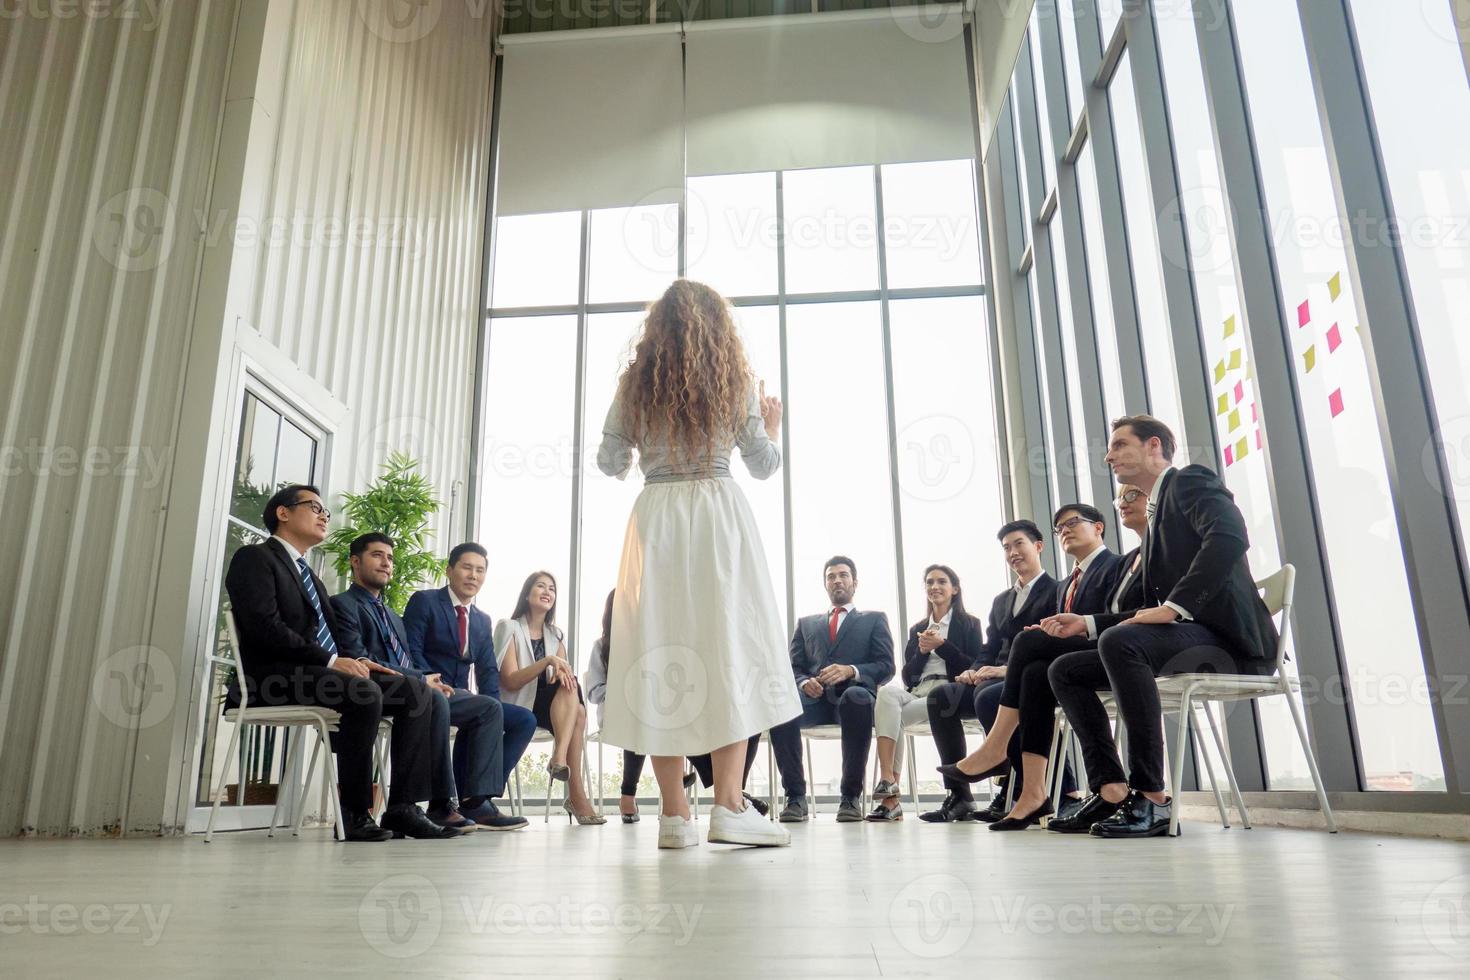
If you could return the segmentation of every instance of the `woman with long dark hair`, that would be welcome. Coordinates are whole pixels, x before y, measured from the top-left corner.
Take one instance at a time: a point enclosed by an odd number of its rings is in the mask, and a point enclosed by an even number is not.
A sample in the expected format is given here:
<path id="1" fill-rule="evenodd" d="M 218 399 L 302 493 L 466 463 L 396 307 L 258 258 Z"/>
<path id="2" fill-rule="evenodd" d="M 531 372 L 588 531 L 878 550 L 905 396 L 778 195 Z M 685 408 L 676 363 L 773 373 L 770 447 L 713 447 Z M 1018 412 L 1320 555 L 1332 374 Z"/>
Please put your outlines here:
<path id="1" fill-rule="evenodd" d="M 586 710 L 576 676 L 568 657 L 563 631 L 554 624 L 558 585 L 550 571 L 535 571 L 525 579 L 512 615 L 497 626 L 502 699 L 532 710 L 538 726 L 553 733 L 553 747 L 547 767 L 549 779 L 567 782 L 567 798 L 562 807 L 580 825 L 595 825 L 607 822 L 595 810 L 586 793 L 581 775 L 586 725 Z"/>
<path id="2" fill-rule="evenodd" d="M 645 483 L 628 522 L 613 609 L 611 640 L 619 652 L 609 663 L 604 739 L 608 742 L 652 757 L 661 796 L 659 847 L 679 848 L 698 843 L 681 782 L 682 757 L 711 752 L 715 787 L 709 841 L 762 846 L 789 844 L 789 833 L 748 806 L 740 791 L 747 739 L 802 713 L 784 639 L 784 626 L 753 511 L 730 474 L 730 456 L 736 447 L 754 477 L 766 479 L 779 469 L 780 400 L 766 396 L 751 371 L 728 304 L 709 286 L 679 279 L 651 306 L 605 421 L 597 465 L 607 475 L 626 477 L 637 449 Z"/>

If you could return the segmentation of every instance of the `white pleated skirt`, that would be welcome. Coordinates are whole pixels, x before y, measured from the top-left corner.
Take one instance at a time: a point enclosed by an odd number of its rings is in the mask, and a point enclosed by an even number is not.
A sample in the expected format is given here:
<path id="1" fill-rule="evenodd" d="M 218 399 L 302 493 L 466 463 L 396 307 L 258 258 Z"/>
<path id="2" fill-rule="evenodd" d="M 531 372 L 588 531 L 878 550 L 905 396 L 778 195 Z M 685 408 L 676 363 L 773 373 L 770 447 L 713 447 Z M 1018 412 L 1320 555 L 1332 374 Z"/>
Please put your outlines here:
<path id="1" fill-rule="evenodd" d="M 646 485 L 635 502 L 626 531 L 614 603 L 603 732 L 603 742 L 647 755 L 696 755 L 739 741 L 801 714 L 783 627 L 756 521 L 744 495 L 732 478 L 714 478 Z"/>

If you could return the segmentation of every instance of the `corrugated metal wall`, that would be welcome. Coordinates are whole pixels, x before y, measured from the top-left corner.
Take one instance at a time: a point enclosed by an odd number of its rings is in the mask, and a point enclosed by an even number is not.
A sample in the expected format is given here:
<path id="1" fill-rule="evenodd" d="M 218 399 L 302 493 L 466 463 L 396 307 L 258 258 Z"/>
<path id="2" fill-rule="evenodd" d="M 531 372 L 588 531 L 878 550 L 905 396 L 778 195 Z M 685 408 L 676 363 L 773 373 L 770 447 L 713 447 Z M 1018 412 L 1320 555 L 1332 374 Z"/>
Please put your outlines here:
<path id="1" fill-rule="evenodd" d="M 217 462 L 234 451 L 227 420 L 240 396 L 231 371 L 241 321 L 279 350 L 284 372 L 310 379 L 347 410 L 332 439 L 334 494 L 370 477 L 374 453 L 397 443 L 421 452 L 445 497 L 466 472 L 489 127 L 492 23 L 488 4 L 428 4 L 407 25 L 369 3 L 310 0 L 163 0 L 155 4 L 66 7 L 75 15 L 0 17 L 0 320 L 0 638 L 0 834 L 150 832 L 178 827 L 189 796 L 200 674 L 218 576 L 198 543 L 217 539 L 228 486 Z M 168 693 L 162 718 L 117 711 L 102 689 L 138 664 L 140 646 L 154 664 L 144 679 Z M 236 229 L 232 207 L 251 181 L 270 223 Z M 253 73 L 283 63 L 283 79 L 267 110 L 253 94 Z M 252 123 L 221 126 L 234 105 Z M 247 248 L 232 232 L 269 237 Z M 247 22 L 269 25 L 269 37 L 251 36 Z M 230 289 L 211 278 L 222 268 Z"/>

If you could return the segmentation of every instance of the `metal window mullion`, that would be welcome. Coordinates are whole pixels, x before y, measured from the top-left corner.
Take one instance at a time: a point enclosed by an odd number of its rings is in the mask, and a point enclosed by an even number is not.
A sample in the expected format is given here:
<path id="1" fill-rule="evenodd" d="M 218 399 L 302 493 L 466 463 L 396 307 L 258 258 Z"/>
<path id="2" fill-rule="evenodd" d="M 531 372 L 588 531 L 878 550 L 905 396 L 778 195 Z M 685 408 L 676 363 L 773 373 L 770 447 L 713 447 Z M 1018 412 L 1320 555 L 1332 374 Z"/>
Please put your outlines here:
<path id="1" fill-rule="evenodd" d="M 786 291 L 785 227 L 784 216 L 784 172 L 776 171 L 776 192 L 777 309 L 780 355 L 780 386 L 783 409 L 789 405 L 790 385 Z M 791 438 L 789 421 L 783 419 L 781 434 L 782 448 L 782 476 L 784 523 L 787 633 L 793 632 L 796 624 L 794 571 L 794 523 L 793 498 L 790 459 Z M 768 774 L 768 779 L 775 780 L 775 774 Z"/>
<path id="2" fill-rule="evenodd" d="M 1298 668 L 1306 685 L 1315 681 L 1319 690 L 1332 690 L 1327 684 L 1338 678 L 1344 697 L 1303 699 L 1316 746 L 1348 746 L 1349 752 L 1317 752 L 1323 782 L 1329 790 L 1356 791 L 1364 786 L 1351 703 L 1350 679 L 1345 665 L 1306 431 L 1302 421 L 1289 332 L 1251 118 L 1238 51 L 1234 21 L 1227 0 L 1194 0 L 1195 20 L 1213 136 L 1225 199 L 1231 204 L 1226 211 L 1243 317 L 1250 341 L 1261 420 L 1269 461 L 1266 472 L 1283 560 L 1297 566 L 1296 602 L 1293 610 Z"/>
<path id="3" fill-rule="evenodd" d="M 585 371 L 588 325 L 587 307 L 590 276 L 590 212 L 582 210 L 580 231 L 579 304 L 577 315 L 575 359 L 573 421 L 570 559 L 567 594 L 574 597 L 581 596 L 581 573 L 580 552 L 583 504 L 583 456 L 585 401 Z M 569 603 L 566 619 L 566 631 L 573 669 L 577 669 L 580 645 L 577 641 L 578 610 L 577 601 Z"/>
<path id="4" fill-rule="evenodd" d="M 904 582 L 904 554 L 902 528 L 902 493 L 897 446 L 896 397 L 893 367 L 893 350 L 886 262 L 885 218 L 881 166 L 874 167 L 874 194 L 879 282 L 879 295 L 889 457 L 891 502 L 896 570 L 896 585 L 900 628 L 909 622 L 907 615 Z"/>
<path id="5" fill-rule="evenodd" d="M 1352 215 L 1344 241 L 1393 505 L 1396 517 L 1448 792 L 1464 792 L 1470 784 L 1470 710 L 1461 697 L 1446 704 L 1442 683 L 1463 671 L 1465 637 L 1470 636 L 1470 598 L 1465 577 L 1465 552 L 1448 469 L 1404 251 L 1399 236 L 1377 232 L 1401 227 L 1394 208 L 1352 16 L 1345 0 L 1297 2 L 1339 214 Z"/>
<path id="6" fill-rule="evenodd" d="M 485 219 L 478 293 L 474 306 L 485 310 L 476 328 L 475 352 L 466 489 L 467 498 L 464 537 L 468 539 L 477 536 L 482 484 L 480 468 L 486 430 L 485 409 L 488 380 L 488 354 L 490 339 L 490 307 L 494 306 L 492 295 L 500 134 L 503 61 L 498 51 L 492 51 L 492 111 L 487 160 Z"/>

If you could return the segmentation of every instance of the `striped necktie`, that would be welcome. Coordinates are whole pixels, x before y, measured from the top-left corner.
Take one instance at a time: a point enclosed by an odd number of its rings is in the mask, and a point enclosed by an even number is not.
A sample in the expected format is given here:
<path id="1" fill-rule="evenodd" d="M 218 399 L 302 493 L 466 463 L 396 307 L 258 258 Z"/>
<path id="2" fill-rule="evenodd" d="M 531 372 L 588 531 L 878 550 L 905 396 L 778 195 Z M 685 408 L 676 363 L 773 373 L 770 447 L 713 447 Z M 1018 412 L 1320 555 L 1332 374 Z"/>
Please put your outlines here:
<path id="1" fill-rule="evenodd" d="M 326 621 L 318 593 L 308 566 L 303 558 L 298 558 L 297 563 L 300 576 L 317 619 L 316 643 L 329 654 L 335 655 L 339 652 L 337 646 Z"/>
<path id="2" fill-rule="evenodd" d="M 401 669 L 410 669 L 411 665 L 405 652 L 399 642 L 396 632 L 387 614 L 386 607 L 380 597 L 373 597 L 373 610 L 379 627 L 386 639 L 390 650 L 394 656 L 396 666 Z"/>

